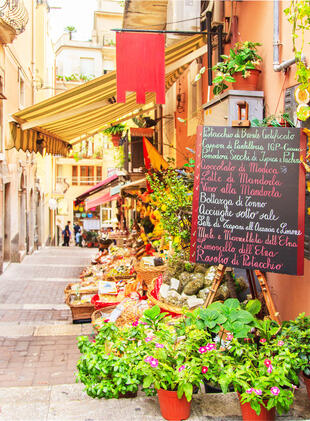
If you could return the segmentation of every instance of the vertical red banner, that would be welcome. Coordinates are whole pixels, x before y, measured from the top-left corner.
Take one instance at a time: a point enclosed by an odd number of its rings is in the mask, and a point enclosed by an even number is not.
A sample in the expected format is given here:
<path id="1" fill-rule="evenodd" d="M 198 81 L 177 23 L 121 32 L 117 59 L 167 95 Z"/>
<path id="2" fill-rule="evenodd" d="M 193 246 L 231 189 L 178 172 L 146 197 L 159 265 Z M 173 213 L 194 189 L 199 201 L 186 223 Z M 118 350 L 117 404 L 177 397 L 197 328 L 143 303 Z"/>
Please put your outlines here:
<path id="1" fill-rule="evenodd" d="M 126 92 L 136 92 L 136 102 L 140 104 L 145 104 L 145 94 L 148 92 L 156 92 L 156 104 L 165 104 L 165 38 L 164 34 L 132 33 L 118 32 L 116 35 L 116 63 L 117 85 L 117 102 L 122 103 L 126 102 Z"/>

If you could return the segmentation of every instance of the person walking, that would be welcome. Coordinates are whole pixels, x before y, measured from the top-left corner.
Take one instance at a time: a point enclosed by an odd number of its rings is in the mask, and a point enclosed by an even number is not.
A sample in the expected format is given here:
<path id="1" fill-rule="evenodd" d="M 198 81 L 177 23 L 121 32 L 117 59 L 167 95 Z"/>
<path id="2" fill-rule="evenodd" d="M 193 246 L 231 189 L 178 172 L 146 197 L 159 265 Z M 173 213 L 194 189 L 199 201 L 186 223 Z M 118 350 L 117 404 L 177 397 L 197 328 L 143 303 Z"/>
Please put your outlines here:
<path id="1" fill-rule="evenodd" d="M 70 228 L 70 221 L 67 221 L 67 225 L 65 226 L 64 233 L 64 241 L 63 246 L 65 246 L 69 247 L 69 243 L 71 235 Z"/>
<path id="2" fill-rule="evenodd" d="M 81 228 L 77 222 L 74 226 L 75 245 L 77 246 L 80 245 L 81 229 Z"/>

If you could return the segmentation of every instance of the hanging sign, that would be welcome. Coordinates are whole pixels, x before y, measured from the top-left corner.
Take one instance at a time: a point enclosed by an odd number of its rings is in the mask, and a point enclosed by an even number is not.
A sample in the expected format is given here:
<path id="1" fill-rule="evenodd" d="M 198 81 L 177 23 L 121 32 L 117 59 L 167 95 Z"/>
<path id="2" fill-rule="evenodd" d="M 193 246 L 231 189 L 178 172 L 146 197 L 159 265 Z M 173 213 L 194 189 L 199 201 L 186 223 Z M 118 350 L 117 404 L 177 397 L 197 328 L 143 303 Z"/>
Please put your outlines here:
<path id="1" fill-rule="evenodd" d="M 266 272 L 274 272 L 298 275 L 303 275 L 304 251 L 305 183 L 305 173 L 300 161 L 301 156 L 305 156 L 306 148 L 306 139 L 301 129 L 268 127 L 250 128 L 206 127 L 199 126 L 197 136 L 191 247 L 191 260 L 200 263 L 238 267 Z"/>
<path id="2" fill-rule="evenodd" d="M 146 99 L 145 97 L 146 93 L 156 92 L 156 104 L 165 104 L 165 38 L 164 34 L 139 33 L 126 33 L 116 32 L 116 65 L 117 87 L 117 103 L 126 103 L 126 92 L 136 92 L 136 102 L 139 104 L 145 104 Z"/>

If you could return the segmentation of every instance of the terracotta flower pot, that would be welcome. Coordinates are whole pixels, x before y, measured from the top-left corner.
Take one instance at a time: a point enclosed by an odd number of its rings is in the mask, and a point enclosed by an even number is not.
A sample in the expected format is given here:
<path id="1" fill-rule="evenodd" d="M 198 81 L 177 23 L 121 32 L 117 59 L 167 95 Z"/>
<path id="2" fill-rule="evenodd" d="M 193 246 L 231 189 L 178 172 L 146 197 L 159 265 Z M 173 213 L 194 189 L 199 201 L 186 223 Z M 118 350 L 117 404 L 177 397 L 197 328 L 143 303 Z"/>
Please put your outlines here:
<path id="1" fill-rule="evenodd" d="M 114 147 L 118 147 L 119 146 L 119 142 L 121 138 L 121 135 L 119 134 L 115 135 L 113 135 L 111 136 L 111 140 L 114 146 Z"/>
<path id="2" fill-rule="evenodd" d="M 305 377 L 307 376 L 303 373 L 302 374 L 303 380 L 305 384 L 307 391 L 309 399 L 310 399 L 310 379 L 309 377 Z"/>
<path id="3" fill-rule="evenodd" d="M 157 390 L 161 414 L 167 420 L 184 420 L 189 418 L 191 410 L 191 402 L 188 402 L 184 394 L 180 400 L 177 396 L 177 391 L 169 391 L 162 389 Z"/>
<path id="4" fill-rule="evenodd" d="M 261 71 L 257 69 L 253 69 L 255 70 L 250 70 L 250 76 L 246 78 L 243 78 L 242 73 L 243 72 L 238 72 L 233 74 L 233 78 L 234 77 L 236 81 L 233 85 L 233 89 L 236 90 L 246 90 L 253 91 L 257 90 L 259 77 Z"/>
<path id="5" fill-rule="evenodd" d="M 252 408 L 249 402 L 245 403 L 242 404 L 240 400 L 240 395 L 238 392 L 238 398 L 239 398 L 243 421 L 274 421 L 275 419 L 275 408 L 270 409 L 272 410 L 267 410 L 265 407 L 261 406 L 261 410 L 260 415 L 256 415 L 258 414 Z M 267 404 L 267 401 L 264 401 L 265 404 Z"/>

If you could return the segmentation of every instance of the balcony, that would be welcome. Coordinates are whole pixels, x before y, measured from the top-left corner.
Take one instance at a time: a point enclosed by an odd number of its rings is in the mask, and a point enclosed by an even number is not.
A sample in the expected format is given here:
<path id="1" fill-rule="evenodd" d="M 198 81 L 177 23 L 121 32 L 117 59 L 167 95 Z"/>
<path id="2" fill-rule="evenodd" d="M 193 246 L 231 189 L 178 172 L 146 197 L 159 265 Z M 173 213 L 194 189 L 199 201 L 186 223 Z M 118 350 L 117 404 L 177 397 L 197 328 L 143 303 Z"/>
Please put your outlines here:
<path id="1" fill-rule="evenodd" d="M 27 10 L 22 0 L 0 0 L 0 43 L 5 44 L 12 43 L 16 36 L 23 32 L 27 24 L 29 18 Z"/>

